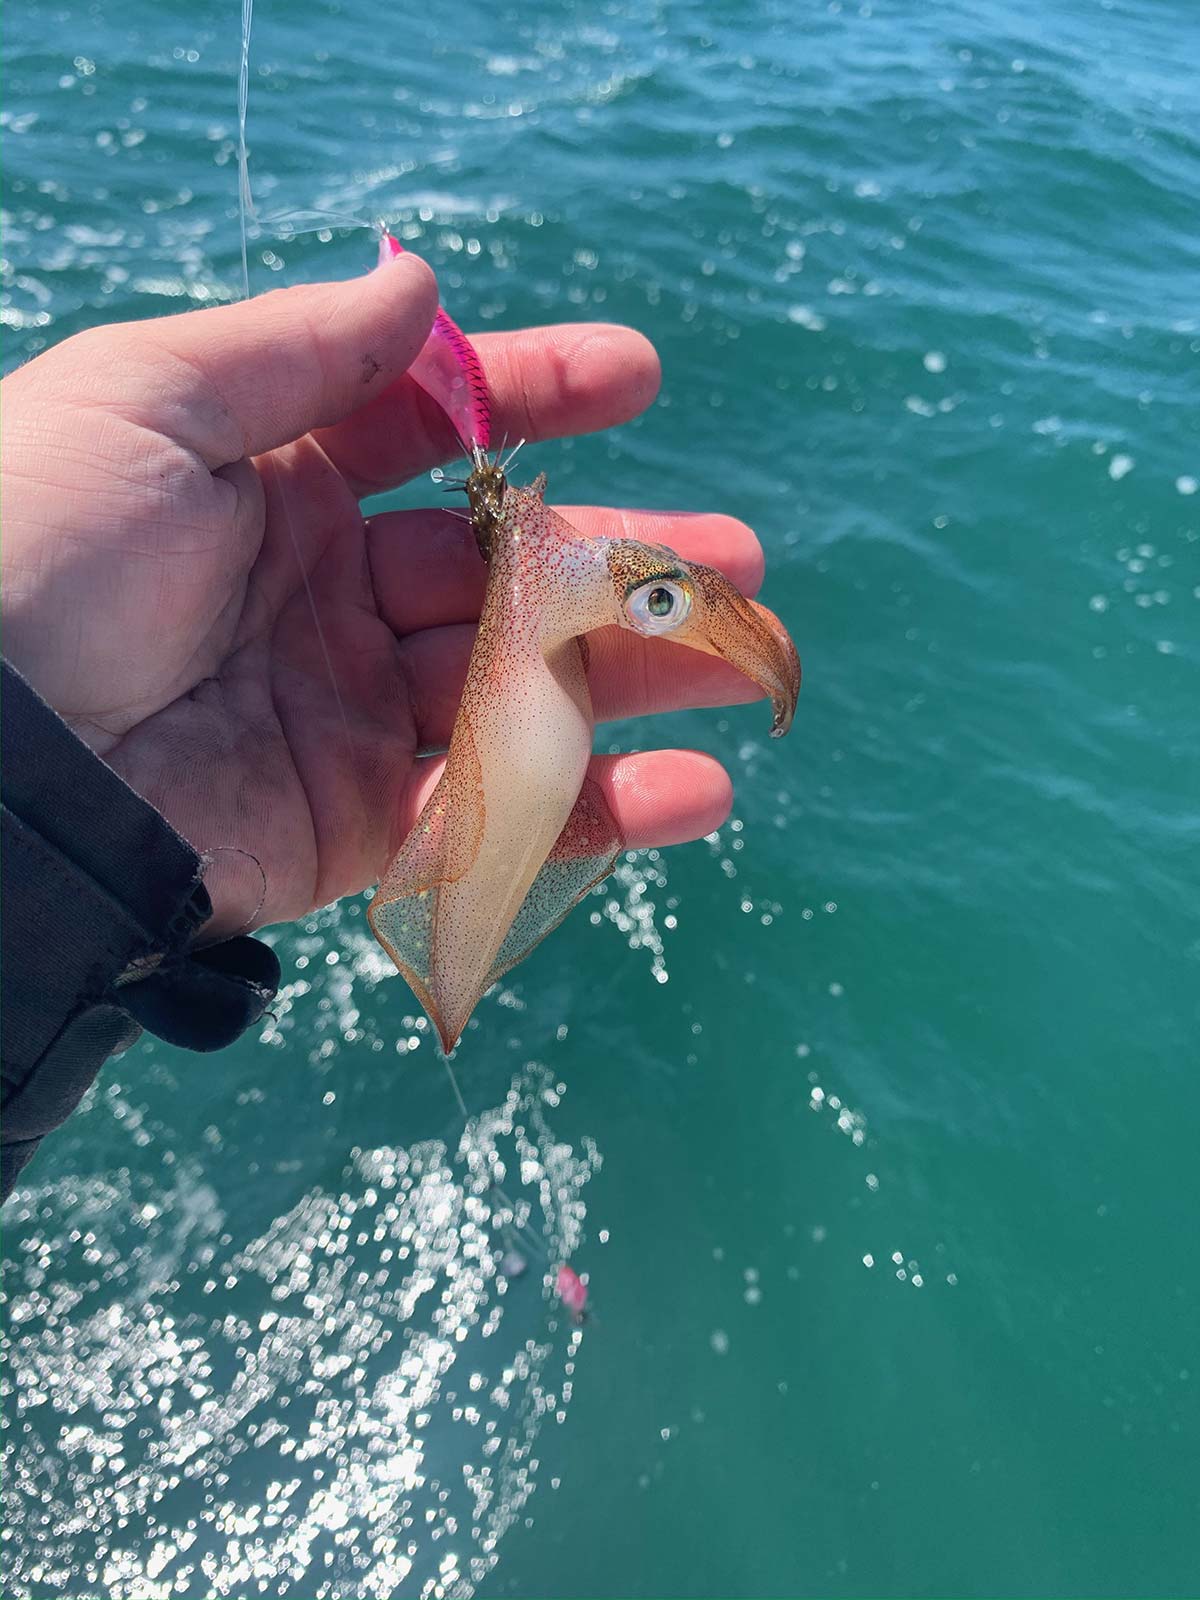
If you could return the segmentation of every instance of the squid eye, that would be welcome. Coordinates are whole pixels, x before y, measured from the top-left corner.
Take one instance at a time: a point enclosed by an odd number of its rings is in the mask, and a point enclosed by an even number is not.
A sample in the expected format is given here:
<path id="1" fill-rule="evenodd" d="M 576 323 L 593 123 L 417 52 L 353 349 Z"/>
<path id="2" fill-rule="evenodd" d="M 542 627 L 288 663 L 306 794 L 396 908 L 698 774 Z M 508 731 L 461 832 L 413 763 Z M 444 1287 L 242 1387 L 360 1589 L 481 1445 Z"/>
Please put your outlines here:
<path id="1" fill-rule="evenodd" d="M 625 604 L 627 618 L 634 629 L 645 634 L 658 634 L 672 631 L 684 621 L 690 611 L 691 597 L 689 589 L 676 580 L 663 577 L 642 584 L 627 597 Z"/>

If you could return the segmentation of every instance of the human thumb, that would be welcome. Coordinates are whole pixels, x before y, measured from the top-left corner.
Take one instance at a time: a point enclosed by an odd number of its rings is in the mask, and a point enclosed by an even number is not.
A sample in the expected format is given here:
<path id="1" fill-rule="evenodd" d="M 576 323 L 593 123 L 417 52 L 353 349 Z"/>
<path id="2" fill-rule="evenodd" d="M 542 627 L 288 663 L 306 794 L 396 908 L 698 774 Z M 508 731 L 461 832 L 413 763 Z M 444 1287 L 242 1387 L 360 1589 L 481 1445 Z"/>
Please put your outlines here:
<path id="1" fill-rule="evenodd" d="M 379 394 L 404 373 L 425 342 L 437 310 L 437 285 L 431 269 L 419 258 L 407 252 L 375 270 L 345 282 L 327 282 L 280 289 L 235 305 L 197 311 L 151 323 L 129 324 L 123 331 L 127 352 L 139 367 L 152 353 L 156 369 L 165 357 L 168 370 L 155 372 L 158 404 L 168 396 L 176 421 L 171 432 L 213 468 L 290 443 L 310 430 L 331 426 Z M 133 349 L 141 335 L 152 342 L 146 351 Z M 161 412 L 152 422 L 162 432 L 164 419 Z"/>

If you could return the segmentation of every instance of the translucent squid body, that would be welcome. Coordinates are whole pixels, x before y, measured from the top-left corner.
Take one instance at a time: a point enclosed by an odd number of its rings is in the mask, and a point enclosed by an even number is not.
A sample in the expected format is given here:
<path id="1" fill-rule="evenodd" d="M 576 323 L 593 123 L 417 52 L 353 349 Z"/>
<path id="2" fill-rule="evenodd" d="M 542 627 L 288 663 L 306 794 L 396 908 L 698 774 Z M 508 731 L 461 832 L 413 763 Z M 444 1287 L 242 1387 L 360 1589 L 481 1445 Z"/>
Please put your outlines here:
<path id="1" fill-rule="evenodd" d="M 772 697 L 775 736 L 791 724 L 800 684 L 800 664 L 791 638 L 771 611 L 743 597 L 724 576 L 711 568 L 686 562 L 668 549 L 626 539 L 586 538 L 544 503 L 544 475 L 526 489 L 514 487 L 476 442 L 466 487 L 474 531 L 489 568 L 483 610 L 443 775 L 412 831 L 388 869 L 368 911 L 372 929 L 410 984 L 450 1052 L 483 993 L 532 949 L 611 868 L 624 843 L 600 790 L 586 775 L 593 743 L 593 712 L 587 677 L 587 633 L 610 624 L 725 658 Z"/>

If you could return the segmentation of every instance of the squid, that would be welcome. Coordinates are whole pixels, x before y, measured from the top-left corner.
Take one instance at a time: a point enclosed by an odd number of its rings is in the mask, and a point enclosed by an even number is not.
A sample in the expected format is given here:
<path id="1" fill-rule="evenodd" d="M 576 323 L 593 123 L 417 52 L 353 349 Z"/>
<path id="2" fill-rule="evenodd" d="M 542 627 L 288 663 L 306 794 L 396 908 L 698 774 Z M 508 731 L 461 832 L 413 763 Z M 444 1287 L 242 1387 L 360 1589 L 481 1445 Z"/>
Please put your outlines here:
<path id="1" fill-rule="evenodd" d="M 374 933 L 420 1000 L 449 1055 L 486 990 L 524 958 L 610 870 L 625 845 L 599 787 L 588 776 L 595 723 L 587 676 L 589 632 L 612 625 L 724 658 L 771 696 L 774 737 L 787 733 L 795 710 L 802 672 L 795 646 L 782 624 L 769 609 L 747 599 L 717 570 L 685 561 L 665 547 L 619 538 L 587 538 L 545 503 L 546 476 L 517 488 L 475 437 L 469 447 L 472 470 L 465 481 L 471 523 L 489 569 L 484 604 L 443 774 L 410 833 L 387 869 L 367 912 Z"/>
<path id="2" fill-rule="evenodd" d="M 595 722 L 587 677 L 588 633 L 611 624 L 721 657 L 759 685 L 773 703 L 773 736 L 788 732 L 802 675 L 794 643 L 774 613 L 747 599 L 715 569 L 685 561 L 667 548 L 631 540 L 587 538 L 545 504 L 546 476 L 523 489 L 509 483 L 505 463 L 490 455 L 491 403 L 483 367 L 469 339 L 440 306 L 429 336 L 408 374 L 440 406 L 472 466 L 464 486 L 478 547 L 489 567 L 485 599 L 443 773 L 416 823 L 386 870 L 367 913 L 373 931 L 425 1009 L 448 1056 L 487 989 L 522 960 L 612 868 L 625 843 L 598 786 L 588 776 Z M 404 252 L 383 223 L 379 225 L 379 266 Z"/>

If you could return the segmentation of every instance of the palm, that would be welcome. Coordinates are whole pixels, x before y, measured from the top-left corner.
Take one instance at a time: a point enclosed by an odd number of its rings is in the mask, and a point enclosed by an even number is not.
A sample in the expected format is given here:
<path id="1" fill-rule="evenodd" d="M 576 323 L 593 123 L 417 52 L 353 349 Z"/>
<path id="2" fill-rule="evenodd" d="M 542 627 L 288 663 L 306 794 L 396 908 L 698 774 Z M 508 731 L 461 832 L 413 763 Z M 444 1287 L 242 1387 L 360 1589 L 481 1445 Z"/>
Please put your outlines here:
<path id="1" fill-rule="evenodd" d="M 450 452 L 441 416 L 403 372 L 422 342 L 434 300 L 426 269 L 407 256 L 402 269 L 351 284 L 292 291 L 234 308 L 93 333 L 66 343 L 6 381 L 4 609 L 8 653 L 58 711 L 202 853 L 209 853 L 215 932 L 292 917 L 372 882 L 415 819 L 438 770 L 420 755 L 448 743 L 486 576 L 467 526 L 442 511 L 391 513 L 364 522 L 358 497 L 414 476 Z M 502 429 L 532 437 L 602 426 L 637 412 L 654 391 L 654 356 L 634 334 L 585 327 L 489 337 L 479 342 Z M 602 775 L 629 843 L 669 843 L 715 827 L 727 803 L 727 780 L 707 758 L 665 752 L 608 761 Z M 621 634 L 592 651 L 593 693 L 600 716 L 744 699 L 754 692 L 724 664 Z M 630 531 L 723 567 L 748 590 L 761 568 L 754 536 L 726 518 L 680 519 L 583 510 L 572 519 L 597 531 Z"/>
<path id="2" fill-rule="evenodd" d="M 38 576 L 22 572 L 20 531 L 5 558 L 13 588 L 32 587 L 27 602 L 81 646 L 30 675 L 78 732 L 204 854 L 224 899 L 214 933 L 249 921 L 291 918 L 369 880 L 388 844 L 388 819 L 412 767 L 416 736 L 397 661 L 398 641 L 378 615 L 366 558 L 365 525 L 352 490 L 311 438 L 213 473 L 197 470 L 190 450 L 151 428 L 113 429 L 109 416 L 68 401 L 48 407 L 38 429 L 38 458 L 53 463 L 70 444 L 82 467 L 52 561 L 28 562 Z M 51 495 L 56 486 L 42 478 L 39 493 Z"/>
<path id="3" fill-rule="evenodd" d="M 418 748 L 418 731 L 402 663 L 400 641 L 381 617 L 373 589 L 364 520 L 353 492 L 310 438 L 256 462 L 264 493 L 257 515 L 257 556 L 246 575 L 227 572 L 216 588 L 212 626 L 194 629 L 186 658 L 177 633 L 163 668 L 188 660 L 179 695 L 131 728 L 106 755 L 112 765 L 206 855 L 222 883 L 225 922 L 283 921 L 359 888 L 377 876 L 389 853 Z M 215 529 L 219 546 L 235 548 L 233 529 Z"/>

